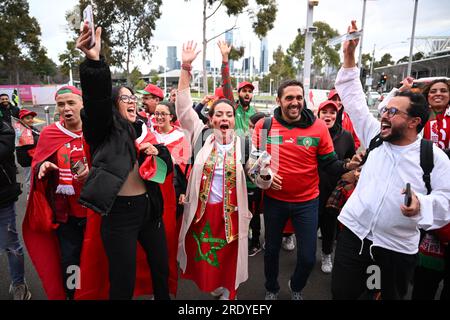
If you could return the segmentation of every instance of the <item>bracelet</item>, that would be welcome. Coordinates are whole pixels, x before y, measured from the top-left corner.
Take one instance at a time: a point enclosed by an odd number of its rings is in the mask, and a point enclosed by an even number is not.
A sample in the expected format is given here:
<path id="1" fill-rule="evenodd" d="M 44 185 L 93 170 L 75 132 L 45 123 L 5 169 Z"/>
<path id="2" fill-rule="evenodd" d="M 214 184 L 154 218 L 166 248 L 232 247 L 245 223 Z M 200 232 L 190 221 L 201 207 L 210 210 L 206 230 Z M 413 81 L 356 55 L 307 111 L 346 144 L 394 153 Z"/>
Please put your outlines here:
<path id="1" fill-rule="evenodd" d="M 192 69 L 192 65 L 191 64 L 183 63 L 181 66 L 182 70 L 184 70 L 188 72 L 191 78 L 192 78 L 192 74 L 191 73 Z"/>
<path id="2" fill-rule="evenodd" d="M 186 71 L 191 72 L 192 70 L 192 66 L 191 64 L 183 63 L 181 66 L 182 69 Z"/>

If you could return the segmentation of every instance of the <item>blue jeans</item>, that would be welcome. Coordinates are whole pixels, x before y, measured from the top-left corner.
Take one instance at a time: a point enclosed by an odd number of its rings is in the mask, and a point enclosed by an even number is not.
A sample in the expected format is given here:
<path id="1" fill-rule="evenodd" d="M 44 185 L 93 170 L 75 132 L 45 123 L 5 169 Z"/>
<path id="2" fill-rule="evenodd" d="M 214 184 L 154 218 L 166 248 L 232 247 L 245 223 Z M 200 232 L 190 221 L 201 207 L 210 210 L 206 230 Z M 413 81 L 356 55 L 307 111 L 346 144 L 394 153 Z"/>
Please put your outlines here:
<path id="1" fill-rule="evenodd" d="M 305 286 L 308 278 L 314 266 L 316 257 L 317 226 L 318 224 L 318 199 L 308 201 L 299 203 L 292 203 L 276 200 L 269 197 L 265 196 L 264 201 L 265 244 L 264 267 L 266 281 L 265 286 L 266 290 L 275 293 L 279 291 L 280 287 L 278 282 L 279 266 L 279 254 L 282 240 L 283 230 L 288 219 L 291 218 L 297 241 L 297 259 L 295 271 L 291 277 L 291 289 L 297 292 L 301 292 Z"/>
<path id="2" fill-rule="evenodd" d="M 0 252 L 6 251 L 8 257 L 9 269 L 13 285 L 24 284 L 24 258 L 23 247 L 19 240 L 16 225 L 16 220 L 15 203 L 13 202 L 7 206 L 0 208 Z"/>

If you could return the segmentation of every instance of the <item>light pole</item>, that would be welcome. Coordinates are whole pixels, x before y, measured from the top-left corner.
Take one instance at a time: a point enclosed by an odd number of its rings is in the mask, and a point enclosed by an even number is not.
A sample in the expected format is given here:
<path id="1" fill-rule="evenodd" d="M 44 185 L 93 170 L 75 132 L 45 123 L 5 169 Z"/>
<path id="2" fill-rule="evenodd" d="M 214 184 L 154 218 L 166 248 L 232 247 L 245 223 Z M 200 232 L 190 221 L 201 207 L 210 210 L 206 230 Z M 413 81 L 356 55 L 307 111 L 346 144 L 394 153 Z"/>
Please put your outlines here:
<path id="1" fill-rule="evenodd" d="M 164 68 L 164 98 L 167 92 L 167 64 Z"/>
<path id="2" fill-rule="evenodd" d="M 359 47 L 359 51 L 358 66 L 361 71 L 362 68 L 362 64 L 361 66 L 362 58 L 362 52 L 364 35 L 365 27 L 365 17 L 367 0 L 362 0 L 364 1 L 363 6 L 362 24 L 361 27 L 363 31 L 360 38 Z"/>
<path id="3" fill-rule="evenodd" d="M 274 79 L 270 78 L 270 89 L 269 93 L 270 91 L 270 96 L 272 96 L 272 84 L 274 81 Z"/>
<path id="4" fill-rule="evenodd" d="M 309 94 L 311 70 L 312 48 L 313 32 L 314 34 L 317 30 L 313 25 L 313 12 L 314 6 L 317 6 L 319 2 L 318 0 L 308 0 L 307 5 L 307 22 L 305 36 L 305 44 L 304 67 L 304 77 L 303 81 L 304 89 L 304 94 L 305 100 Z"/>
<path id="5" fill-rule="evenodd" d="M 414 12 L 413 23 L 411 39 L 410 46 L 409 62 L 408 63 L 407 76 L 409 76 L 411 75 L 412 63 L 413 51 L 415 32 L 416 20 L 417 14 L 418 0 L 415 0 Z"/>

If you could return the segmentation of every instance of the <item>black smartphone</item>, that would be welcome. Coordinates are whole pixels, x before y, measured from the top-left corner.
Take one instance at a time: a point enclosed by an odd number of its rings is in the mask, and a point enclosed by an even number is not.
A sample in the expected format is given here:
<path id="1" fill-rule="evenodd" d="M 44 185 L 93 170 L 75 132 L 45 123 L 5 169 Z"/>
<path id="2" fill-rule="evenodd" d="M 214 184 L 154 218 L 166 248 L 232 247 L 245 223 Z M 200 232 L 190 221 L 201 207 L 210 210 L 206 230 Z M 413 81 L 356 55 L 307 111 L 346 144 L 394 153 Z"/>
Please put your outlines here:
<path id="1" fill-rule="evenodd" d="M 406 185 L 405 192 L 404 204 L 407 208 L 408 207 L 411 205 L 412 199 L 412 195 L 410 183 L 407 183 Z"/>

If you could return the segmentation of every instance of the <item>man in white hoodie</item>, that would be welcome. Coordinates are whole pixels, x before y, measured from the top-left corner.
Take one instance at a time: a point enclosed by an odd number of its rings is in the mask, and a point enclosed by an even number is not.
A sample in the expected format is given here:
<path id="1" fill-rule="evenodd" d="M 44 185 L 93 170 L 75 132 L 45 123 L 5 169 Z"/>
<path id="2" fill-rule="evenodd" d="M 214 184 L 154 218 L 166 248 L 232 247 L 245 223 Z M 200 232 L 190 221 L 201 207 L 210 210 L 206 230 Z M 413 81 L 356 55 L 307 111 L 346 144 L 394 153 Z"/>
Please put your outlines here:
<path id="1" fill-rule="evenodd" d="M 404 299 L 416 264 L 420 234 L 419 228 L 430 230 L 446 225 L 450 220 L 450 161 L 442 151 L 433 145 L 434 168 L 431 174 L 432 193 L 428 194 L 423 178 L 423 171 L 420 165 L 420 152 L 421 140 L 418 134 L 426 123 L 429 113 L 426 101 L 422 96 L 409 91 L 403 92 L 391 99 L 381 115 L 381 123 L 371 115 L 366 105 L 364 93 L 359 78 L 359 71 L 355 62 L 355 51 L 359 40 L 351 40 L 344 43 L 344 65 L 336 78 L 336 88 L 363 144 L 368 146 L 373 138 L 379 133 L 383 143 L 371 151 L 363 168 L 357 187 L 343 209 L 338 219 L 345 227 L 338 239 L 332 276 L 332 293 L 334 299 L 358 299 L 369 289 L 367 283 L 377 284 L 376 280 L 371 282 L 375 270 L 379 270 L 381 295 L 381 299 Z M 412 190 L 412 200 L 409 206 L 405 206 L 403 190 L 408 182 Z M 349 32 L 357 31 L 356 24 L 353 20 Z M 380 268 L 368 268 L 374 264 Z"/>

